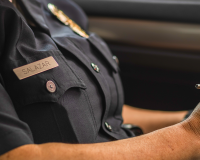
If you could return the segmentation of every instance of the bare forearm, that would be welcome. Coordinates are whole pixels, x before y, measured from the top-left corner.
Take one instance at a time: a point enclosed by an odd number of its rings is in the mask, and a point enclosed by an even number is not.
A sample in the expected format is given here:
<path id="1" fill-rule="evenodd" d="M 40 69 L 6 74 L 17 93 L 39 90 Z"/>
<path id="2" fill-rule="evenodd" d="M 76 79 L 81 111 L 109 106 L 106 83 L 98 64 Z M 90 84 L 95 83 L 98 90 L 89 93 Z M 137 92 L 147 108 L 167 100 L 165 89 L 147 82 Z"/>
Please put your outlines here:
<path id="1" fill-rule="evenodd" d="M 129 123 L 134 124 L 139 126 L 143 129 L 144 133 L 148 133 L 152 131 L 166 127 L 173 125 L 182 121 L 184 117 L 187 113 L 187 111 L 173 112 L 159 111 L 147 110 L 133 107 L 126 105 L 124 105 L 122 114 L 124 119 L 124 123 Z"/>
<path id="2" fill-rule="evenodd" d="M 77 160 L 119 160 L 123 159 L 140 160 L 148 159 L 157 160 L 163 159 L 180 160 L 185 160 L 196 159 L 200 158 L 198 148 L 200 148 L 199 138 L 188 132 L 179 124 L 177 125 L 162 129 L 143 136 L 112 142 L 103 143 L 95 144 L 71 144 L 53 143 L 38 145 L 30 145 L 26 148 L 21 147 L 10 152 L 2 156 L 0 160 L 37 160 L 72 160 L 70 159 Z M 21 148 L 21 151 L 17 150 Z"/>

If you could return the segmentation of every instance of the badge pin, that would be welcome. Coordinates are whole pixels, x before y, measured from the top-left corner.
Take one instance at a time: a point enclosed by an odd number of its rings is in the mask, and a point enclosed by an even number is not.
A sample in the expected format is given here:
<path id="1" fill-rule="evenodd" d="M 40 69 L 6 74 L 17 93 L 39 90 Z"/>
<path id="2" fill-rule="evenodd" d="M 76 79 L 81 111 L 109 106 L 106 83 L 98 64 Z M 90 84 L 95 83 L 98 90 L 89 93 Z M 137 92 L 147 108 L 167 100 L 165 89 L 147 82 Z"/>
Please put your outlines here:
<path id="1" fill-rule="evenodd" d="M 50 3 L 49 2 L 48 7 L 52 14 L 56 16 L 60 21 L 66 25 L 67 25 L 77 34 L 83 37 L 88 38 L 89 38 L 89 35 L 77 24 L 67 16 L 64 12 L 60 10 L 54 5 Z"/>

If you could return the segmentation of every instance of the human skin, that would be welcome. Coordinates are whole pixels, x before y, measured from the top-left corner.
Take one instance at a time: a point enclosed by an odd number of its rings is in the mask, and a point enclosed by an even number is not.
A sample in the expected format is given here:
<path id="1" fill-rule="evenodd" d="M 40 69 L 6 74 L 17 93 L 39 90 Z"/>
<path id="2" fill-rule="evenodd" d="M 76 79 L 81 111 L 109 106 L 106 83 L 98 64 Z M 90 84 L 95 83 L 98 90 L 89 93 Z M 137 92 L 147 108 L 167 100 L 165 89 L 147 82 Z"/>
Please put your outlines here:
<path id="1" fill-rule="evenodd" d="M 25 145 L 17 148 L 1 156 L 0 160 L 40 160 L 72 160 L 110 160 L 120 160 L 122 159 L 127 160 L 131 159 L 132 160 L 162 160 L 160 159 L 169 160 L 193 160 L 200 159 L 200 105 L 198 105 L 194 111 L 188 119 L 184 121 L 166 128 L 160 129 L 150 133 L 138 137 L 115 141 L 103 143 L 89 144 L 75 144 L 53 143 L 49 143 L 38 145 Z"/>
<path id="2" fill-rule="evenodd" d="M 133 124 L 138 126 L 141 127 L 144 133 L 148 133 L 153 131 L 156 130 L 173 125 L 178 123 L 181 122 L 187 113 L 189 111 L 168 112 L 170 111 L 158 111 L 142 109 L 133 107 L 128 105 L 124 105 L 123 108 L 122 114 L 124 121 L 124 123 L 129 124 Z"/>
<path id="3" fill-rule="evenodd" d="M 24 145 L 8 152 L 1 156 L 0 155 L 0 160 L 66 160 L 70 159 L 75 160 L 103 160 L 101 159 L 110 160 L 119 160 L 123 159 L 142 160 L 146 160 L 150 159 L 155 160 L 167 159 L 176 160 L 181 160 L 200 159 L 200 129 L 198 129 L 200 122 L 200 107 L 197 106 L 196 110 L 189 119 L 181 123 L 146 134 L 142 136 L 116 141 L 104 143 L 90 144 L 75 144 L 53 143 L 49 143 L 38 145 L 34 144 L 30 145 Z M 151 115 L 152 118 L 149 117 L 147 121 L 143 118 L 147 116 L 146 111 L 136 112 L 140 117 L 133 119 L 134 118 L 129 117 L 134 110 L 130 110 L 124 111 L 125 122 L 129 123 L 136 122 L 137 119 L 137 125 L 141 125 L 145 132 L 149 132 L 156 129 L 163 127 L 168 126 L 180 121 L 181 118 L 173 118 L 173 122 L 169 123 L 168 119 L 162 120 L 166 123 L 161 123 L 162 116 L 159 116 L 158 112 L 152 114 L 149 110 L 149 116 Z M 148 129 L 147 127 L 153 125 L 157 126 L 152 129 Z M 154 120 L 155 116 L 159 119 Z M 160 115 L 164 115 L 160 113 Z"/>

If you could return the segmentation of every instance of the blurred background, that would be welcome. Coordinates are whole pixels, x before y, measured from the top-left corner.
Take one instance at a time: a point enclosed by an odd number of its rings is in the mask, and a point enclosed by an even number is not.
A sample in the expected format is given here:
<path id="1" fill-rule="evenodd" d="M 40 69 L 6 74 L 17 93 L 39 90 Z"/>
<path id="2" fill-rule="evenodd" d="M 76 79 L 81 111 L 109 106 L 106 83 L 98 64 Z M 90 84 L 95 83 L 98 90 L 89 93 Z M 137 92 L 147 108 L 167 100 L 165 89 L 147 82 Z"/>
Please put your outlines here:
<path id="1" fill-rule="evenodd" d="M 89 17 L 89 30 L 96 33 L 106 41 L 114 55 L 118 57 L 121 70 L 121 76 L 124 88 L 125 98 L 125 103 L 131 105 L 142 108 L 152 109 L 167 110 L 173 111 L 178 110 L 193 109 L 200 100 L 200 90 L 195 89 L 195 84 L 200 83 L 200 0 L 73 0 L 80 5 Z"/>

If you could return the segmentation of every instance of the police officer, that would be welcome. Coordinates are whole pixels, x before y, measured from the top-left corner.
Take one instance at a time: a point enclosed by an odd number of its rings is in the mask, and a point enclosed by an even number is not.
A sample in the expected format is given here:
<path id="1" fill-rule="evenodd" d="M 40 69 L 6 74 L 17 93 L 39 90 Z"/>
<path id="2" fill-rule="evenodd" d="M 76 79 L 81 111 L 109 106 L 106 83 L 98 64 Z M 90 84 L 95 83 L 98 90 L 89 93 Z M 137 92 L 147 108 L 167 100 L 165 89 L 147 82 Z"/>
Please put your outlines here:
<path id="1" fill-rule="evenodd" d="M 123 121 L 122 117 L 123 95 L 122 87 L 119 75 L 118 65 L 113 59 L 110 51 L 104 42 L 96 35 L 87 31 L 87 18 L 81 9 L 74 3 L 68 0 L 64 1 L 60 0 L 15 0 L 15 7 L 7 0 L 0 0 L 0 66 L 1 81 L 0 88 L 0 155 L 0 159 L 95 159 L 149 159 L 160 159 L 161 157 L 179 159 L 183 157 L 187 159 L 200 156 L 196 149 L 199 147 L 199 139 L 193 133 L 199 134 L 198 130 L 188 124 L 195 124 L 199 112 L 189 120 L 165 129 L 160 130 L 145 136 L 127 139 L 135 136 L 135 133 L 126 128 L 121 126 Z M 124 105 L 123 115 L 125 122 L 138 124 L 147 132 L 171 125 L 180 122 L 187 112 L 168 113 L 148 111 L 134 108 Z M 98 142 L 108 142 L 110 143 L 90 144 L 84 143 L 96 143 Z M 82 145 L 70 144 L 68 143 L 82 143 Z M 188 152 L 182 152 L 186 147 Z M 113 142 L 108 141 L 120 140 Z M 193 143 L 189 142 L 193 139 Z"/>

